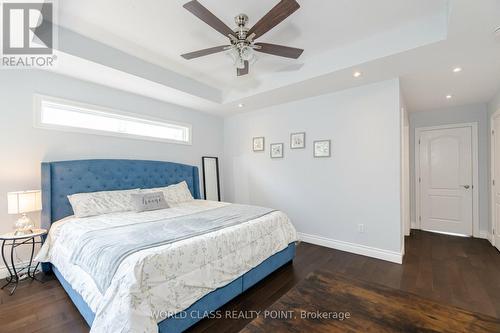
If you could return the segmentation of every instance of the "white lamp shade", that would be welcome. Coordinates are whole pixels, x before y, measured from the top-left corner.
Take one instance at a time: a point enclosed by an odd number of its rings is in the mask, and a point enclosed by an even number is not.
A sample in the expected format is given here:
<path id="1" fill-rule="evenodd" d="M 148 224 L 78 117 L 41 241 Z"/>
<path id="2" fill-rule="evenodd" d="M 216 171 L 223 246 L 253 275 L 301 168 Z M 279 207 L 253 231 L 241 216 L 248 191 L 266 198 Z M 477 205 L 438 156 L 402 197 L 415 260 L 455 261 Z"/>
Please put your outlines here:
<path id="1" fill-rule="evenodd" d="M 8 214 L 21 214 L 31 212 L 39 211 L 42 209 L 41 194 L 41 190 L 34 190 L 32 191 L 11 192 L 7 193 L 8 203 Z"/>

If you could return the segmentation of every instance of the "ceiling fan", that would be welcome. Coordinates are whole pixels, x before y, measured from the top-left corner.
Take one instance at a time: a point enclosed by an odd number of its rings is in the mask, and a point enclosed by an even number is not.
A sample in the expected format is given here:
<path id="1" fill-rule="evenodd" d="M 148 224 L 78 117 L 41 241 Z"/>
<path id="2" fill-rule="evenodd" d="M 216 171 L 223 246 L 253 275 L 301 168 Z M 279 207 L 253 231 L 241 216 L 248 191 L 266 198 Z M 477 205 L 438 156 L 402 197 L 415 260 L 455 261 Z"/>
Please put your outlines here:
<path id="1" fill-rule="evenodd" d="M 252 28 L 248 29 L 246 25 L 248 22 L 248 16 L 244 14 L 240 14 L 235 17 L 235 22 L 238 27 L 233 30 L 224 23 L 196 0 L 192 0 L 182 6 L 210 26 L 225 36 L 229 38 L 229 45 L 218 46 L 180 55 L 184 58 L 188 60 L 224 51 L 227 51 L 234 61 L 237 69 L 237 75 L 241 76 L 249 73 L 249 65 L 256 59 L 254 51 L 290 58 L 296 59 L 302 54 L 303 49 L 294 48 L 275 44 L 263 43 L 255 43 L 255 39 L 260 37 L 276 26 L 301 7 L 295 0 L 282 0 L 257 22 Z"/>

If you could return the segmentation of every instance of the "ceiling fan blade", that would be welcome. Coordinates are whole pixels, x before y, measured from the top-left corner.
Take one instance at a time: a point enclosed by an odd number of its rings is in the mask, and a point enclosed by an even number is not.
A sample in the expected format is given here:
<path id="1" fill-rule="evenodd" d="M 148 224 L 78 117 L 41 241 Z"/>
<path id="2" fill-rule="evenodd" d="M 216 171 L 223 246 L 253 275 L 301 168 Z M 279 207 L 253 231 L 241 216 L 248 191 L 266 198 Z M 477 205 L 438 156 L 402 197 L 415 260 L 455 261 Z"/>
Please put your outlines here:
<path id="1" fill-rule="evenodd" d="M 254 39 L 260 37 L 280 23 L 293 13 L 301 7 L 295 0 L 282 0 L 274 7 L 263 17 L 248 31 L 248 35 L 255 33 Z"/>
<path id="2" fill-rule="evenodd" d="M 255 43 L 256 46 L 260 46 L 260 48 L 254 48 L 255 51 L 274 55 L 284 57 L 296 59 L 300 57 L 304 50 L 296 48 L 279 45 L 275 44 L 265 43 Z"/>
<path id="3" fill-rule="evenodd" d="M 244 61 L 244 63 L 245 67 L 242 69 L 238 68 L 237 71 L 237 76 L 241 76 L 246 75 L 249 73 L 249 63 L 248 61 Z"/>
<path id="4" fill-rule="evenodd" d="M 234 31 L 230 28 L 218 18 L 196 0 L 193 0 L 183 5 L 183 7 L 199 18 L 201 20 L 228 38 L 228 35 L 234 35 Z"/>
<path id="5" fill-rule="evenodd" d="M 228 46 L 224 45 L 225 46 L 218 46 L 210 48 L 200 50 L 184 54 L 180 55 L 184 58 L 188 60 L 216 53 L 224 51 Z"/>

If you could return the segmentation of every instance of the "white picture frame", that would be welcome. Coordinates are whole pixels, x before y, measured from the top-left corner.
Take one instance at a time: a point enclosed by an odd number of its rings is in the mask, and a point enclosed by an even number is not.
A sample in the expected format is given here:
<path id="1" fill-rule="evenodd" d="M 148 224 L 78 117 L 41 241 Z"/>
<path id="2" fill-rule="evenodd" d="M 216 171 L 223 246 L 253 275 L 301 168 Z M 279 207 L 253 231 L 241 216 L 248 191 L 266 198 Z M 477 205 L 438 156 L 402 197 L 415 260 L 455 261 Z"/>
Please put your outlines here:
<path id="1" fill-rule="evenodd" d="M 313 142 L 313 154 L 315 158 L 326 158 L 331 157 L 331 140 L 318 140 Z"/>
<path id="2" fill-rule="evenodd" d="M 272 143 L 274 144 L 270 144 L 270 157 L 273 159 L 279 158 L 283 158 L 284 156 L 284 144 L 282 143 Z"/>
<path id="3" fill-rule="evenodd" d="M 256 152 L 261 152 L 265 150 L 265 138 L 263 137 L 254 137 L 253 140 L 253 151 Z"/>
<path id="4" fill-rule="evenodd" d="M 304 132 L 299 132 L 295 133 L 291 133 L 290 136 L 290 149 L 305 149 L 305 137 L 306 133 Z"/>

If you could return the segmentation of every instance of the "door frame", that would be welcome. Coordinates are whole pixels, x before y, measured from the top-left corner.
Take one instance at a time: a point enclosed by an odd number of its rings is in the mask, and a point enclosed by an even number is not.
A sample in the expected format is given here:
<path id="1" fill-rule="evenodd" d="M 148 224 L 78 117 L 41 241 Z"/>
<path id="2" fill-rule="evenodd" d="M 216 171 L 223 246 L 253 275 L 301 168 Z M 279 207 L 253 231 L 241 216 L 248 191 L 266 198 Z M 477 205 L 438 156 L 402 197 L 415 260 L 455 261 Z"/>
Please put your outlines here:
<path id="1" fill-rule="evenodd" d="M 494 119 L 500 115 L 500 109 L 496 110 L 490 117 L 490 132 L 489 136 L 490 150 L 490 177 L 489 181 L 490 197 L 490 228 L 488 238 L 491 244 L 495 247 L 495 240 L 496 236 L 494 230 L 495 232 L 495 203 L 494 192 L 493 188 L 492 183 L 495 177 L 494 173 L 495 169 L 494 158 L 495 154 L 494 147 Z"/>
<path id="2" fill-rule="evenodd" d="M 472 190 L 473 191 L 472 224 L 473 229 L 472 237 L 481 238 L 479 227 L 479 175 L 478 170 L 479 166 L 478 151 L 478 122 L 472 122 L 470 123 L 460 123 L 448 125 L 444 125 L 423 127 L 419 127 L 415 128 L 414 146 L 415 176 L 414 182 L 415 190 L 415 223 L 416 229 L 421 229 L 421 220 L 420 191 L 420 184 L 419 180 L 420 174 L 420 153 L 419 142 L 421 133 L 425 131 L 447 129 L 470 127 L 471 128 L 472 142 Z"/>

